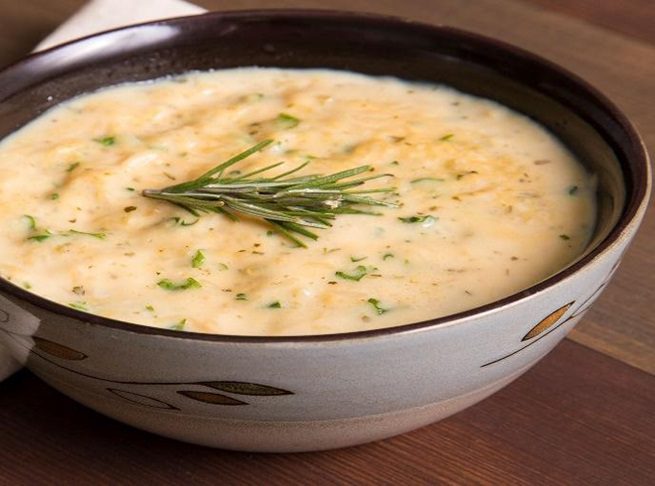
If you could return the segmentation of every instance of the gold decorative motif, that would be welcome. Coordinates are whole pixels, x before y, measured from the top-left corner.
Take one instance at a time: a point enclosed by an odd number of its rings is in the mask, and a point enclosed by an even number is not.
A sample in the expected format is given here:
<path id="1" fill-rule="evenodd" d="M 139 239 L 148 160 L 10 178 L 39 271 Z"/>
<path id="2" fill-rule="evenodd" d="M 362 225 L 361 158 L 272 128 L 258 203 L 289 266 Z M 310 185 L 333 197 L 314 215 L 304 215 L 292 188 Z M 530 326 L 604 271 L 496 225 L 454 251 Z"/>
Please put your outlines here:
<path id="1" fill-rule="evenodd" d="M 214 405 L 222 405 L 233 406 L 248 405 L 247 403 L 221 394 L 206 392 L 187 390 L 180 390 L 182 391 L 177 391 L 177 393 L 191 399 Z"/>
<path id="2" fill-rule="evenodd" d="M 211 382 L 203 382 L 199 384 L 221 391 L 238 395 L 261 396 L 269 396 L 292 395 L 293 393 L 289 391 L 269 386 L 252 383 L 233 381 L 213 381 Z"/>
<path id="3" fill-rule="evenodd" d="M 560 319 L 569 309 L 573 304 L 573 302 L 570 302 L 554 311 L 547 316 L 538 323 L 523 337 L 521 341 L 526 341 L 531 339 L 537 336 L 557 323 Z"/>
<path id="4" fill-rule="evenodd" d="M 566 320 L 559 321 L 573 305 L 576 301 L 573 301 L 552 312 L 538 323 L 522 338 L 521 342 L 530 341 L 521 347 L 499 358 L 492 360 L 480 366 L 483 368 L 495 364 L 519 353 L 542 339 L 575 317 L 575 315 L 570 315 Z"/>
<path id="5" fill-rule="evenodd" d="M 35 347 L 38 350 L 61 359 L 73 361 L 77 361 L 86 359 L 87 355 L 81 352 L 57 343 L 37 336 L 33 336 Z"/>

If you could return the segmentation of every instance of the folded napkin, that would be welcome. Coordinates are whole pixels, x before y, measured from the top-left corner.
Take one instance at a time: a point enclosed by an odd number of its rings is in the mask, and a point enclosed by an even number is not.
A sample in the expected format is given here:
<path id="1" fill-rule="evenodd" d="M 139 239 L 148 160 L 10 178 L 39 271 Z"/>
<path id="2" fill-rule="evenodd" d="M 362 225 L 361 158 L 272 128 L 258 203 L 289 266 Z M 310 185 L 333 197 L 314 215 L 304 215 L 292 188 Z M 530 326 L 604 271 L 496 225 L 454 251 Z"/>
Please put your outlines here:
<path id="1" fill-rule="evenodd" d="M 91 0 L 69 19 L 35 47 L 35 51 L 49 48 L 62 43 L 98 32 L 131 24 L 180 16 L 199 14 L 206 11 L 202 8 L 182 0 Z M 8 377 L 20 368 L 22 364 L 13 358 L 3 344 L 0 341 L 0 381 Z"/>
<path id="2" fill-rule="evenodd" d="M 35 50 L 42 50 L 78 38 L 98 32 L 131 24 L 180 16 L 199 14 L 207 11 L 202 8 L 182 0 L 91 0 L 68 20 L 60 26 L 37 46 Z"/>

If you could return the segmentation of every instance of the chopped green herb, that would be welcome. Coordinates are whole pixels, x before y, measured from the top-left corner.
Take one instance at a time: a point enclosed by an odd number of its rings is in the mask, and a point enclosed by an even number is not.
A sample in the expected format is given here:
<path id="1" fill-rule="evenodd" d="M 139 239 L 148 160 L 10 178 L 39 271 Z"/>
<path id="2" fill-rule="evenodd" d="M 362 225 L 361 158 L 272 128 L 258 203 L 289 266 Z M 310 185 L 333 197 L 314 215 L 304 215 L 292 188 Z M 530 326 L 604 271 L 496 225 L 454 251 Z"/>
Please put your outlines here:
<path id="1" fill-rule="evenodd" d="M 51 237 L 53 235 L 49 233 L 43 233 L 45 234 L 40 234 L 31 236 L 26 239 L 39 242 L 41 242 Z"/>
<path id="2" fill-rule="evenodd" d="M 395 160 L 389 163 L 391 164 L 389 165 L 393 165 L 398 166 L 399 164 L 400 163 L 396 160 Z"/>
<path id="3" fill-rule="evenodd" d="M 196 224 L 199 220 L 199 218 L 194 221 L 188 222 L 183 219 L 179 217 L 173 217 L 169 220 L 173 221 L 175 225 L 184 226 L 190 226 Z"/>
<path id="4" fill-rule="evenodd" d="M 85 291 L 83 286 L 75 286 L 72 288 L 72 292 L 78 295 L 85 295 Z"/>
<path id="5" fill-rule="evenodd" d="M 365 257 L 357 257 L 351 256 L 350 259 L 353 262 L 359 262 L 364 260 L 368 258 L 369 257 L 363 256 Z"/>
<path id="6" fill-rule="evenodd" d="M 282 307 L 281 303 L 279 301 L 275 301 L 268 305 L 267 307 L 270 308 L 278 309 Z"/>
<path id="7" fill-rule="evenodd" d="M 578 192 L 579 188 L 577 185 L 572 185 L 568 190 L 568 194 L 570 195 L 574 195 Z"/>
<path id="8" fill-rule="evenodd" d="M 451 140 L 454 136 L 454 134 L 452 133 L 448 133 L 438 139 L 441 141 L 447 141 Z"/>
<path id="9" fill-rule="evenodd" d="M 269 237 L 274 235 L 274 231 L 270 230 L 267 230 L 266 235 Z"/>
<path id="10" fill-rule="evenodd" d="M 182 319 L 177 323 L 169 327 L 171 328 L 168 329 L 175 330 L 183 330 L 186 324 L 187 320 L 185 317 L 184 319 Z"/>
<path id="11" fill-rule="evenodd" d="M 24 218 L 27 220 L 28 224 L 28 229 L 34 231 L 37 229 L 37 225 L 36 220 L 33 216 L 29 215 L 23 215 L 23 219 Z"/>
<path id="12" fill-rule="evenodd" d="M 437 220 L 432 216 L 430 215 L 421 215 L 423 216 L 415 215 L 417 216 L 402 217 L 398 217 L 398 219 L 404 223 L 412 224 L 414 223 L 433 222 Z"/>
<path id="13" fill-rule="evenodd" d="M 163 279 L 156 283 L 158 286 L 164 289 L 172 291 L 185 290 L 194 288 L 198 288 L 203 287 L 198 281 L 191 277 L 188 277 L 185 281 L 181 282 L 174 282 L 169 279 Z"/>
<path id="14" fill-rule="evenodd" d="M 559 237 L 563 240 L 567 241 L 571 239 L 572 238 L 568 235 L 566 234 L 560 234 Z"/>
<path id="15" fill-rule="evenodd" d="M 431 182 L 443 182 L 446 180 L 442 178 L 430 177 L 420 177 L 422 178 L 417 178 L 410 181 L 411 184 L 430 181 Z"/>
<path id="16" fill-rule="evenodd" d="M 39 243 L 49 238 L 54 235 L 48 230 L 45 230 L 44 232 L 37 235 L 33 235 L 28 237 L 27 239 L 33 241 L 38 241 Z"/>
<path id="17" fill-rule="evenodd" d="M 205 261 L 205 257 L 204 253 L 200 250 L 197 250 L 191 260 L 193 269 L 194 268 L 200 268 Z"/>
<path id="18" fill-rule="evenodd" d="M 127 187 L 125 188 L 127 191 L 134 192 L 135 190 L 135 188 L 131 187 Z"/>
<path id="19" fill-rule="evenodd" d="M 104 233 L 94 233 L 84 232 L 72 229 L 62 232 L 54 233 L 47 229 L 41 231 L 41 233 L 29 236 L 27 239 L 29 240 L 41 242 L 53 236 L 62 236 L 66 237 L 74 235 L 85 235 L 94 237 L 100 239 L 104 239 L 107 235 Z M 27 219 L 30 231 L 37 231 L 37 224 L 35 218 L 29 215 L 22 216 Z"/>
<path id="20" fill-rule="evenodd" d="M 218 267 L 220 271 L 224 271 L 229 269 L 228 265 L 227 265 L 223 263 L 218 263 Z"/>
<path id="21" fill-rule="evenodd" d="M 79 310 L 84 311 L 88 311 L 87 303 L 83 301 L 79 301 L 77 302 L 69 303 L 68 305 L 73 308 Z"/>
<path id="22" fill-rule="evenodd" d="M 28 290 L 32 288 L 32 285 L 28 282 L 23 282 L 23 287 Z"/>
<path id="23" fill-rule="evenodd" d="M 60 199 L 58 198 L 60 197 L 59 193 L 52 193 L 49 197 L 49 199 L 54 200 Z"/>
<path id="24" fill-rule="evenodd" d="M 392 253 L 385 253 L 382 258 L 384 260 L 386 260 L 390 258 L 394 258 L 394 254 Z"/>
<path id="25" fill-rule="evenodd" d="M 244 301 L 248 300 L 247 295 L 244 293 L 237 293 L 235 297 L 236 300 L 240 301 Z"/>
<path id="26" fill-rule="evenodd" d="M 64 232 L 59 233 L 59 235 L 63 236 L 82 235 L 90 236 L 99 239 L 104 239 L 106 238 L 106 234 L 101 232 L 96 233 L 79 231 L 74 229 L 71 229 Z"/>
<path id="27" fill-rule="evenodd" d="M 106 147 L 115 145 L 116 143 L 116 137 L 114 136 L 106 136 L 94 139 L 94 141 Z"/>
<path id="28" fill-rule="evenodd" d="M 151 312 L 155 312 L 155 308 L 151 305 L 149 304 L 145 306 L 145 309 Z"/>
<path id="29" fill-rule="evenodd" d="M 373 267 L 367 267 L 362 265 L 358 265 L 354 270 L 349 273 L 343 271 L 339 271 L 335 272 L 336 276 L 343 279 L 355 281 L 359 281 L 365 276 L 371 272 L 378 270 Z"/>
<path id="30" fill-rule="evenodd" d="M 128 213 L 133 211 L 137 210 L 137 207 L 135 206 L 128 206 L 124 208 L 124 212 Z"/>
<path id="31" fill-rule="evenodd" d="M 275 121 L 277 125 L 281 128 L 286 129 L 290 129 L 296 127 L 300 123 L 300 119 L 297 118 L 289 114 L 285 113 L 279 113 Z"/>
<path id="32" fill-rule="evenodd" d="M 70 172 L 69 173 L 76 169 L 80 164 L 80 162 L 75 162 L 73 163 L 72 163 L 67 167 L 66 172 Z"/>
<path id="33" fill-rule="evenodd" d="M 373 298 L 369 298 L 367 302 L 372 305 L 378 315 L 381 315 L 387 312 L 388 312 L 389 309 L 382 308 L 378 299 Z"/>

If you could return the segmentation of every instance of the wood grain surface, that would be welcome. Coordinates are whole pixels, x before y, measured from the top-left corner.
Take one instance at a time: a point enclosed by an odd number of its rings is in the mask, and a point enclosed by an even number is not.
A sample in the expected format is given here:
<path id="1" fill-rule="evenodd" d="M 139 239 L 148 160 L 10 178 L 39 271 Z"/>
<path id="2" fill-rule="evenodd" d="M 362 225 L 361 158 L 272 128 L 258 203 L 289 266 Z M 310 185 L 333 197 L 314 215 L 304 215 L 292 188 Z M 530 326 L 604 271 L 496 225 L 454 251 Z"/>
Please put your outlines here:
<path id="1" fill-rule="evenodd" d="M 5 383 L 0 398 L 0 424 L 12 423 L 12 427 L 3 427 L 0 443 L 0 484 L 20 485 L 55 484 L 465 484 L 568 484 L 647 485 L 655 476 L 655 416 L 652 412 L 655 399 L 655 378 L 580 345 L 566 341 L 527 374 L 486 401 L 444 421 L 392 439 L 353 448 L 317 453 L 293 454 L 251 454 L 223 451 L 184 444 L 141 432 L 101 416 L 59 394 L 25 371 Z"/>
<path id="2" fill-rule="evenodd" d="M 199 448 L 152 436 L 104 418 L 58 394 L 25 371 L 0 385 L 0 485 L 65 484 L 211 483 L 242 484 L 349 484 L 602 484 L 655 485 L 655 269 L 655 218 L 652 208 L 612 284 L 567 340 L 524 376 L 493 397 L 449 419 L 400 437 L 365 446 L 326 453 L 286 455 L 251 455 Z M 499 38 L 538 53 L 574 71 L 608 94 L 633 119 L 651 150 L 655 147 L 655 28 L 654 0 L 379 0 L 197 0 L 198 4 L 211 9 L 299 7 L 373 11 L 458 27 Z M 28 52 L 34 45 L 83 4 L 84 0 L 0 0 L 0 67 Z"/>
<path id="3" fill-rule="evenodd" d="M 653 10 L 655 6 L 653 0 L 577 0 L 573 1 L 561 0 L 527 0 L 533 3 L 553 11 L 570 15 L 604 27 L 627 36 L 643 40 L 655 45 L 655 27 L 653 23 Z"/>

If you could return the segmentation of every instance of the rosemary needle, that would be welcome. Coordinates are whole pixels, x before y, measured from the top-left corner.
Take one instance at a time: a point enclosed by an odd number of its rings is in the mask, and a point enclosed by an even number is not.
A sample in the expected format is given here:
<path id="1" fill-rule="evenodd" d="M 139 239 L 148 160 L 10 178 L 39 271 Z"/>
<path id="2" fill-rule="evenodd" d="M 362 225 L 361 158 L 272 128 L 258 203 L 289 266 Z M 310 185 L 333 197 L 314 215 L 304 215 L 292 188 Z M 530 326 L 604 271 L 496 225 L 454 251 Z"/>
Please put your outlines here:
<path id="1" fill-rule="evenodd" d="M 396 189 L 391 187 L 366 190 L 352 190 L 371 180 L 393 176 L 389 174 L 356 177 L 372 170 L 369 164 L 327 175 L 318 174 L 295 176 L 297 172 L 306 167 L 308 162 L 275 176 L 267 177 L 263 175 L 283 163 L 277 163 L 237 176 L 224 176 L 227 169 L 271 144 L 273 140 L 265 140 L 225 161 L 193 180 L 159 189 L 147 189 L 142 192 L 143 196 L 167 201 L 183 208 L 198 217 L 203 213 L 221 213 L 236 221 L 240 213 L 265 220 L 279 233 L 303 248 L 307 246 L 298 236 L 303 236 L 315 240 L 319 236 L 307 228 L 326 229 L 339 214 L 360 214 L 375 215 L 380 214 L 361 207 L 368 206 L 398 207 L 396 203 L 373 198 L 371 194 L 392 192 Z"/>

